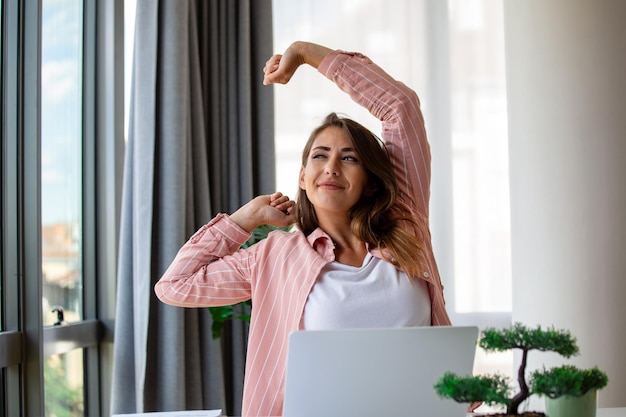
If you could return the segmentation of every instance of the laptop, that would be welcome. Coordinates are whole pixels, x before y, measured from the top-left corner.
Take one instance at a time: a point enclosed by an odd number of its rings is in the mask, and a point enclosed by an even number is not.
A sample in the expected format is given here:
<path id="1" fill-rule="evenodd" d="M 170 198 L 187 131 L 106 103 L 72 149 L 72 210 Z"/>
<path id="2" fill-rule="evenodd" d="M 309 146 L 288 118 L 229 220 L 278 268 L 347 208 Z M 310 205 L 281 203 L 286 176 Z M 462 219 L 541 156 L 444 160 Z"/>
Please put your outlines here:
<path id="1" fill-rule="evenodd" d="M 307 331 L 298 331 L 290 334 L 285 386 L 284 417 L 413 417 L 417 416 L 440 417 L 466 416 L 467 404 L 440 398 L 432 387 L 445 372 L 449 371 L 462 375 L 472 375 L 478 335 L 478 328 L 474 326 L 438 326 L 401 328 Z"/>

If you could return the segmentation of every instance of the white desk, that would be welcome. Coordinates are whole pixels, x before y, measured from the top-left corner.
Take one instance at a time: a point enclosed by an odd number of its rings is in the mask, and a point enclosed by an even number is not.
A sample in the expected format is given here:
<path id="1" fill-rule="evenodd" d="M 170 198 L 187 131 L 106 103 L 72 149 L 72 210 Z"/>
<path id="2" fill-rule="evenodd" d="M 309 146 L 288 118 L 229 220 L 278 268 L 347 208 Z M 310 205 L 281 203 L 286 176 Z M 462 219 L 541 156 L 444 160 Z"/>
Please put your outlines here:
<path id="1" fill-rule="evenodd" d="M 151 417 L 185 417 L 208 416 L 219 415 L 214 412 L 220 413 L 216 410 L 207 411 L 195 412 L 170 412 L 148 413 L 129 414 L 125 415 L 120 415 L 120 417 L 140 416 Z M 620 407 L 616 408 L 602 408 L 598 409 L 596 417 L 626 417 L 626 407 Z"/>
<path id="2" fill-rule="evenodd" d="M 626 417 L 626 407 L 619 407 L 617 408 L 601 408 L 597 410 L 597 412 L 596 417 Z"/>
<path id="3" fill-rule="evenodd" d="M 204 410 L 182 411 L 160 412 L 133 413 L 127 414 L 116 414 L 111 417 L 218 417 L 222 415 L 220 408 L 216 410 Z"/>
<path id="4" fill-rule="evenodd" d="M 626 417 L 626 407 L 619 407 L 617 408 L 601 408 L 597 410 L 597 414 L 596 417 Z"/>
<path id="5" fill-rule="evenodd" d="M 616 408 L 600 408 L 597 410 L 596 417 L 626 417 L 626 407 L 620 407 Z M 468 417 L 472 417 L 474 416 L 479 417 L 484 414 L 478 413 L 474 414 L 468 414 Z M 483 416 L 486 417 L 488 416 Z"/>
<path id="6" fill-rule="evenodd" d="M 596 417 L 626 417 L 626 407 L 620 407 L 616 408 L 600 408 L 597 410 Z M 474 416 L 479 417 L 483 414 L 479 413 L 474 414 L 468 414 L 468 417 L 472 417 Z M 488 416 L 483 416 L 486 417 Z"/>

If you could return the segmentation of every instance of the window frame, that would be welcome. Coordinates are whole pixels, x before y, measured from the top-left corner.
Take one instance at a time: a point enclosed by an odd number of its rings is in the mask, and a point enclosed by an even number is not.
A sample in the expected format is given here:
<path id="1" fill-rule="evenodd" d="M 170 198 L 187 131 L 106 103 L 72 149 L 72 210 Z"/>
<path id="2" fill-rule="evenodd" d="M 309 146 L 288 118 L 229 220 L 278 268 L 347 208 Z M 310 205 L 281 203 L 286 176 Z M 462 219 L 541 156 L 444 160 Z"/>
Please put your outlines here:
<path id="1" fill-rule="evenodd" d="M 85 415 L 110 415 L 110 389 L 112 366 L 118 231 L 119 226 L 124 142 L 124 79 L 124 0 L 101 2 L 84 1 L 83 58 L 83 243 L 83 320 L 66 326 L 44 327 L 42 318 L 41 201 L 41 15 L 42 1 L 2 0 L 2 143 L 1 156 L 2 228 L 0 237 L 2 293 L 2 330 L 0 334 L 0 389 L 4 389 L 0 396 L 6 400 L 0 409 L 0 416 L 45 415 L 43 364 L 46 357 L 53 354 L 62 354 L 77 348 L 83 348 Z"/>

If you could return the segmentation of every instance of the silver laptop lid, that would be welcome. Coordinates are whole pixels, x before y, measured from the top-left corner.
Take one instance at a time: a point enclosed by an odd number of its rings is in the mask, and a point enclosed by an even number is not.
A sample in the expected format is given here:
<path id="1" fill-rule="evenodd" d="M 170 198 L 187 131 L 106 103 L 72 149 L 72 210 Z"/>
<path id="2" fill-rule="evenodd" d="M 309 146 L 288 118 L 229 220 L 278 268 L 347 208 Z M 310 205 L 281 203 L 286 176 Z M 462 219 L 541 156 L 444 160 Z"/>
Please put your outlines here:
<path id="1" fill-rule="evenodd" d="M 428 327 L 310 331 L 295 332 L 290 335 L 283 416 L 288 417 L 375 417 L 387 416 L 400 417 L 411 416 L 448 417 L 465 415 L 467 405 L 457 403 L 452 400 L 439 398 L 432 386 L 447 370 L 462 375 L 472 374 L 478 331 L 476 326 L 463 327 L 438 327 Z"/>

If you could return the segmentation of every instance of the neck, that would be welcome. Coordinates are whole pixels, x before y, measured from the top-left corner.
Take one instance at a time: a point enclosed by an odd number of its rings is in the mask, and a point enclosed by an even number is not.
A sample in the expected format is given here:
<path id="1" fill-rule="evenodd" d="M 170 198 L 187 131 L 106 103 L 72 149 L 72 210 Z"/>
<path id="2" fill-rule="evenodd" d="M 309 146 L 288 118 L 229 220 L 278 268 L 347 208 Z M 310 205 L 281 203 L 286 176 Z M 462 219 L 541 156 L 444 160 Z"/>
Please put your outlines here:
<path id="1" fill-rule="evenodd" d="M 358 267 L 362 266 L 367 252 L 365 244 L 361 241 L 361 245 L 357 247 L 344 248 L 340 246 L 336 245 L 335 248 L 335 260 L 340 263 L 353 266 Z"/>

